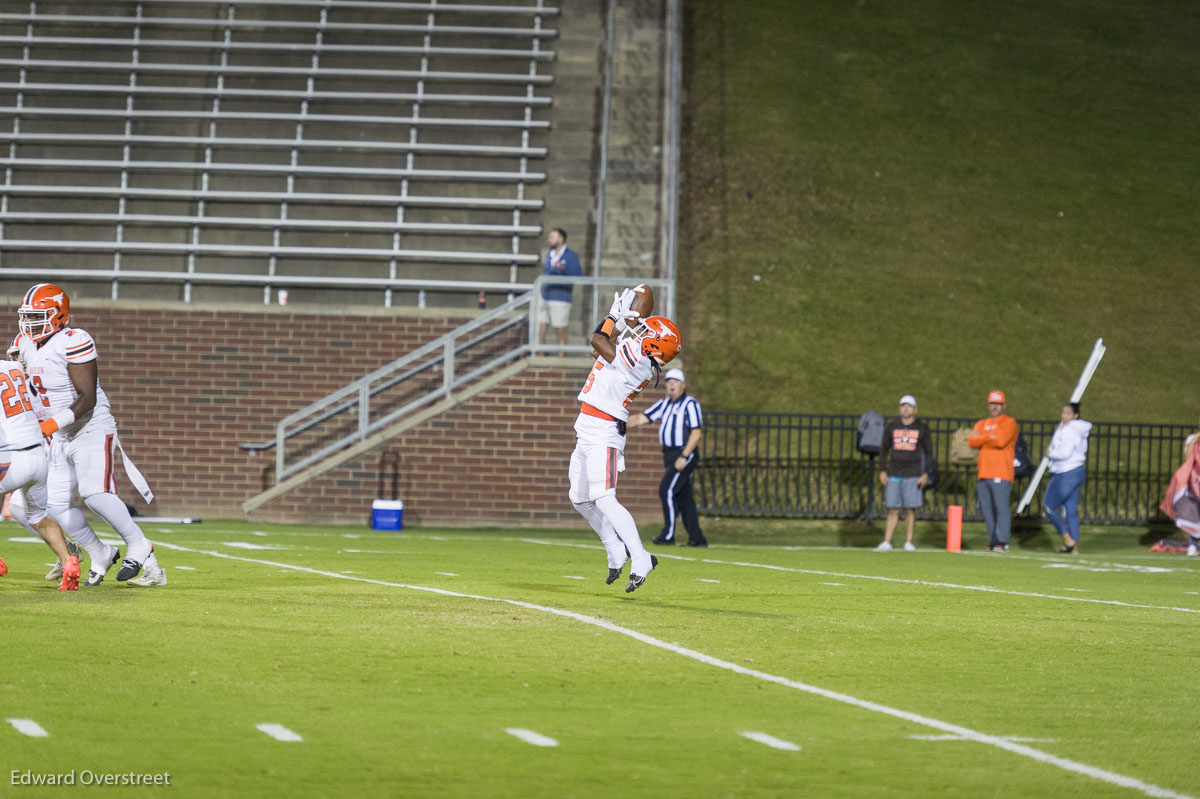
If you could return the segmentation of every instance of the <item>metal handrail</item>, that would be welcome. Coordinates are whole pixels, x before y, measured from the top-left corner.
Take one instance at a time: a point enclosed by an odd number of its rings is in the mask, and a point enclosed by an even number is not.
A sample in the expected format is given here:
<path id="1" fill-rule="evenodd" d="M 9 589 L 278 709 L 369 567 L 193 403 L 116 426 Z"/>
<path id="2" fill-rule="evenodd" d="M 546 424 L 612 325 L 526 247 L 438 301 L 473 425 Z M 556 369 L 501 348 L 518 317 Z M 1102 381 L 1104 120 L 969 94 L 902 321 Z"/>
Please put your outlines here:
<path id="1" fill-rule="evenodd" d="M 407 206 L 510 209 L 516 207 L 527 209 L 541 209 L 545 202 L 540 199 L 506 198 L 475 198 L 467 197 L 371 194 L 350 194 L 319 192 L 297 192 L 293 194 L 277 191 L 229 191 L 205 189 L 177 189 L 106 186 L 66 186 L 31 184 L 3 185 L 3 192 L 7 194 L 38 194 L 68 196 L 93 196 L 165 199 L 218 200 L 229 202 L 258 202 L 279 200 L 286 196 L 292 203 L 342 204 L 368 206 L 380 204 L 393 205 L 402 200 Z"/>
<path id="2" fill-rule="evenodd" d="M 500 36 L 553 38 L 558 35 L 556 29 L 476 26 L 437 26 L 377 23 L 346 23 L 328 22 L 323 27 L 330 31 L 415 33 L 428 33 L 458 35 Z M 0 21 L 47 23 L 61 22 L 78 24 L 85 23 L 100 25 L 159 25 L 167 27 L 226 27 L 226 21 L 218 18 L 146 17 L 127 17 L 99 15 L 0 13 Z M 287 30 L 315 30 L 322 26 L 315 22 L 267 20 L 236 20 L 228 27 Z"/>
<path id="3" fill-rule="evenodd" d="M 20 239 L 0 239 L 0 251 L 45 251 L 184 253 L 296 256 L 301 257 L 319 257 L 330 256 L 361 259 L 388 258 L 408 260 L 506 265 L 513 263 L 532 265 L 539 262 L 539 256 L 533 253 L 481 252 L 442 250 L 304 246 L 278 245 L 250 245 L 238 243 L 204 244 L 169 242 Z"/>
<path id="4" fill-rule="evenodd" d="M 0 82 L 0 89 L 18 90 L 32 94 L 55 93 L 100 94 L 125 94 L 174 97 L 195 96 L 220 96 L 250 98 L 266 101 L 294 100 L 309 97 L 313 99 L 394 102 L 410 102 L 419 99 L 423 102 L 434 103 L 533 105 L 543 107 L 552 105 L 552 98 L 547 96 L 484 94 L 343 91 L 316 89 L 312 91 L 274 88 L 266 95 L 262 88 L 245 89 L 210 86 L 129 86 L 109 84 L 39 83 Z"/>
<path id="5" fill-rule="evenodd" d="M 324 7 L 334 10 L 345 8 L 393 10 L 443 13 L 450 12 L 490 13 L 516 15 L 529 14 L 557 15 L 559 11 L 558 7 L 548 6 L 523 6 L 484 4 L 468 4 L 458 3 L 445 5 L 434 2 L 419 3 L 415 2 L 401 2 L 385 0 L 234 0 L 239 6 L 258 5 L 300 7 Z M 194 4 L 211 5 L 212 0 L 154 0 L 159 4 Z"/>
<path id="6" fill-rule="evenodd" d="M 369 395 L 374 396 L 396 386 L 400 383 L 430 369 L 438 363 L 438 357 L 427 362 L 418 364 L 370 390 Z M 459 355 L 472 347 L 479 345 L 510 329 L 527 321 L 527 315 L 515 317 L 497 328 L 458 345 L 455 350 L 455 355 Z M 356 404 L 357 400 L 353 400 L 332 408 L 309 422 L 290 431 L 289 438 L 301 434 L 338 414 L 348 410 Z M 267 450 L 276 446 L 276 440 L 272 439 L 264 442 L 244 442 L 239 444 L 239 449 L 255 452 Z"/>
<path id="7" fill-rule="evenodd" d="M 242 120 L 309 121 L 381 124 L 417 127 L 481 127 L 532 129 L 550 129 L 549 120 L 509 119 L 483 119 L 440 117 L 425 117 L 417 118 L 397 116 L 337 114 L 309 114 L 303 117 L 297 113 L 265 112 L 196 111 L 188 109 L 105 109 L 70 107 L 0 106 L 0 113 L 21 116 L 64 117 L 75 118 L 79 117 L 149 119 L 186 119 L 191 120 L 214 119 L 225 121 Z"/>
<path id="8" fill-rule="evenodd" d="M 310 230 L 368 231 L 381 232 L 400 231 L 433 234 L 455 234 L 470 233 L 504 235 L 539 235 L 542 229 L 540 225 L 515 225 L 505 224 L 368 221 L 330 219 L 235 217 L 188 215 L 92 213 L 84 212 L 24 212 L 0 211 L 0 221 L 28 224 L 44 224 L 66 222 L 86 224 L 109 224 L 119 222 L 144 225 L 198 225 L 202 227 L 259 227 Z"/>
<path id="9" fill-rule="evenodd" d="M 224 49 L 257 52 L 310 52 L 317 46 L 311 42 L 272 42 L 250 41 L 224 43 L 210 40 L 166 39 L 155 38 L 145 39 L 57 36 L 30 36 L 0 35 L 0 44 L 63 45 L 109 47 L 128 47 L 137 46 L 167 49 Z M 555 50 L 525 50 L 500 48 L 405 45 L 333 44 L 323 43 L 320 48 L 325 53 L 368 53 L 417 55 L 421 54 L 495 58 L 537 58 L 541 60 L 555 60 Z M 440 10 L 451 8 L 444 6 Z"/>
<path id="10" fill-rule="evenodd" d="M 122 61 L 92 61 L 80 59 L 14 59 L 0 58 L 0 66 L 79 70 L 128 72 L 132 69 L 144 73 L 181 73 L 196 74 L 223 73 L 231 75 L 274 76 L 309 76 L 313 71 L 307 67 L 218 65 L 194 63 L 169 63 Z M 418 70 L 323 67 L 320 74 L 327 78 L 405 78 L 453 82 L 520 83 L 548 84 L 553 80 L 551 75 L 524 75 L 516 73 L 434 71 L 422 72 Z M 142 46 L 154 41 L 148 39 Z"/>
<path id="11" fill-rule="evenodd" d="M 547 147 L 494 145 L 468 145 L 452 143 L 385 141 L 310 139 L 301 140 L 237 137 L 177 136 L 134 134 L 102 134 L 36 133 L 0 131 L 0 141 L 35 142 L 55 144 L 85 143 L 142 144 L 174 146 L 206 145 L 228 147 L 279 148 L 357 150 L 374 150 L 404 152 L 421 152 L 452 155 L 478 155 L 544 157 L 549 152 Z M 0 83 L 0 90 L 21 85 Z"/>
<path id="12" fill-rule="evenodd" d="M 530 172 L 370 167 L 356 167 L 337 165 L 309 165 L 267 164 L 247 162 L 139 161 L 106 160 L 98 159 L 22 158 L 0 158 L 0 166 L 42 169 L 119 169 L 125 171 L 200 171 L 230 173 L 320 175 L 370 178 L 381 177 L 395 178 L 404 177 L 422 180 L 470 180 L 484 182 L 538 182 L 546 179 L 545 172 Z"/>

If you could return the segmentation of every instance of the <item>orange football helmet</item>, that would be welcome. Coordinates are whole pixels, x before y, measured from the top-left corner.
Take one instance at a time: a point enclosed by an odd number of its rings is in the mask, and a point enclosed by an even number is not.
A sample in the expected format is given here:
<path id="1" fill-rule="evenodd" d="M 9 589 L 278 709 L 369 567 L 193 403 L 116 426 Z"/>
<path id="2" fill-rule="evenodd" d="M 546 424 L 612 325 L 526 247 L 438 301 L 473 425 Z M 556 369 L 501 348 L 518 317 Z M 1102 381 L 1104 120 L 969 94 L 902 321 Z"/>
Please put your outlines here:
<path id="1" fill-rule="evenodd" d="M 678 355 L 682 348 L 681 336 L 675 324 L 668 318 L 661 316 L 652 316 L 645 319 L 636 332 L 641 341 L 641 349 L 643 353 L 654 358 L 661 364 L 668 363 Z"/>
<path id="2" fill-rule="evenodd" d="M 56 285 L 43 283 L 34 285 L 26 293 L 18 310 L 18 322 L 20 331 L 29 337 L 33 342 L 38 343 L 66 327 L 69 317 L 69 299 L 65 291 Z"/>

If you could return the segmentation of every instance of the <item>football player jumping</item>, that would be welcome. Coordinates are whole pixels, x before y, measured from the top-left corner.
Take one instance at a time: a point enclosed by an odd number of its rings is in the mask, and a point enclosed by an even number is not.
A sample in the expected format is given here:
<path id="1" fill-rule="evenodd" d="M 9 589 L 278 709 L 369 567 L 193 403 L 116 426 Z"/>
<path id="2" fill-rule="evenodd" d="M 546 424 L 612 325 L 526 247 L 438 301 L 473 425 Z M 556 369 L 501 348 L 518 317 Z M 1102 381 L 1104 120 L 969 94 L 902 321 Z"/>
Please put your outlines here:
<path id="1" fill-rule="evenodd" d="M 76 488 L 86 505 L 114 528 L 126 543 L 127 552 L 116 579 L 143 587 L 167 585 L 165 572 L 159 567 L 152 546 L 117 495 L 114 472 L 116 451 L 121 451 L 127 475 L 148 503 L 154 498 L 143 476 L 123 453 L 106 394 L 98 383 L 98 352 L 93 338 L 83 329 L 69 327 L 69 299 L 62 287 L 40 283 L 28 289 L 19 308 L 20 350 L 30 381 L 50 416 L 40 423 L 43 434 L 52 436 L 48 488 L 49 513 L 72 539 L 90 553 L 91 569 L 86 585 L 97 586 L 119 558 L 119 551 L 100 542 L 81 510 L 70 503 Z"/>
<path id="2" fill-rule="evenodd" d="M 624 450 L 629 406 L 650 381 L 681 349 L 680 335 L 673 322 L 662 316 L 649 316 L 626 337 L 618 341 L 618 336 L 627 329 L 627 320 L 638 317 L 631 309 L 636 295 L 631 289 L 616 297 L 609 313 L 591 337 L 591 345 L 599 356 L 578 396 L 582 409 L 574 425 L 578 440 L 570 460 L 569 474 L 570 482 L 569 497 L 575 508 L 589 523 L 605 546 L 609 569 L 606 583 L 611 584 L 619 578 L 628 553 L 631 563 L 627 594 L 640 587 L 658 560 L 646 551 L 640 538 L 633 515 L 615 498 L 617 477 L 624 468 Z"/>

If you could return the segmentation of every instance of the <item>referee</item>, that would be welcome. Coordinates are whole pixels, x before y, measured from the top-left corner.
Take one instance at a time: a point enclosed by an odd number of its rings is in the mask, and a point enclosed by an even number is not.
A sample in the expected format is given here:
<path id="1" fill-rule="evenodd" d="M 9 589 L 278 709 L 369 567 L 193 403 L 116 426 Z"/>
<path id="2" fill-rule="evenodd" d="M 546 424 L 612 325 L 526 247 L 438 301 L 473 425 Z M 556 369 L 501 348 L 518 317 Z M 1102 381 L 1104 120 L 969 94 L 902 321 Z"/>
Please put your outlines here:
<path id="1" fill-rule="evenodd" d="M 685 375 L 681 369 L 673 368 L 664 373 L 667 396 L 629 419 L 628 427 L 637 427 L 653 421 L 659 421 L 659 441 L 663 448 L 665 475 L 660 482 L 659 491 L 664 513 L 664 527 L 659 536 L 653 539 L 653 543 L 660 545 L 674 545 L 676 521 L 680 516 L 688 535 L 687 547 L 707 547 L 707 542 L 700 528 L 692 487 L 692 476 L 698 461 L 697 449 L 702 435 L 702 413 L 700 403 L 685 392 Z"/>

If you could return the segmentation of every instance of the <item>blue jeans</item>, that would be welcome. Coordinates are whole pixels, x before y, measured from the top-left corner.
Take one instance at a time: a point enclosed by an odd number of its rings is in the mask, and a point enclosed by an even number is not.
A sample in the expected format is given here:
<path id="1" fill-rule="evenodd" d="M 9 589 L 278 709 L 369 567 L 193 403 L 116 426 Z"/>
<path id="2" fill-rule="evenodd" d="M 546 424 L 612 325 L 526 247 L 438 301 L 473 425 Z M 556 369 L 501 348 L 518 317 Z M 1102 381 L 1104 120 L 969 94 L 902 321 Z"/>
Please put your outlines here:
<path id="1" fill-rule="evenodd" d="M 984 518 L 989 537 L 989 546 L 1006 546 L 1010 544 L 1011 516 L 1010 499 L 1013 482 L 1002 480 L 998 482 L 988 479 L 978 481 L 977 486 L 978 502 Z"/>
<path id="2" fill-rule="evenodd" d="M 1086 468 L 1081 466 L 1069 471 L 1053 475 L 1045 494 L 1043 504 L 1046 515 L 1060 535 L 1067 534 L 1075 541 L 1080 540 L 1079 527 L 1078 504 L 1081 490 L 1086 478 Z M 1061 507 L 1065 512 L 1065 518 L 1057 512 Z"/>

